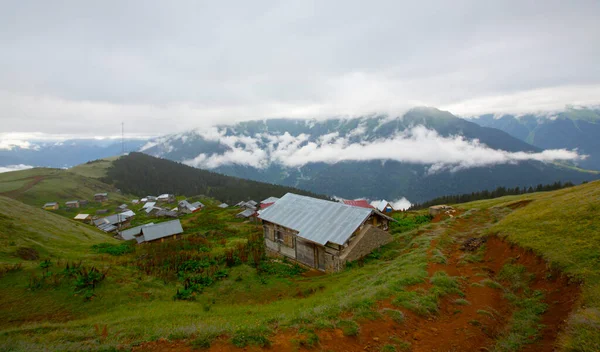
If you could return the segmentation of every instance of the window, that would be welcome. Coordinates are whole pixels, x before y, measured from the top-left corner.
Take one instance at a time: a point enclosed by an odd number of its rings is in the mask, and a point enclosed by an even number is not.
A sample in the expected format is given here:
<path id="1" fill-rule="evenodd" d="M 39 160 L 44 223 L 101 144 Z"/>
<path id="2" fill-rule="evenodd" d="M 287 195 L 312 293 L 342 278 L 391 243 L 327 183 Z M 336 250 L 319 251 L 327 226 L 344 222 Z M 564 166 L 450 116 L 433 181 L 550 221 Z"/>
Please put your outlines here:
<path id="1" fill-rule="evenodd" d="M 283 233 L 281 231 L 277 230 L 275 233 L 275 241 L 279 242 L 283 242 Z"/>

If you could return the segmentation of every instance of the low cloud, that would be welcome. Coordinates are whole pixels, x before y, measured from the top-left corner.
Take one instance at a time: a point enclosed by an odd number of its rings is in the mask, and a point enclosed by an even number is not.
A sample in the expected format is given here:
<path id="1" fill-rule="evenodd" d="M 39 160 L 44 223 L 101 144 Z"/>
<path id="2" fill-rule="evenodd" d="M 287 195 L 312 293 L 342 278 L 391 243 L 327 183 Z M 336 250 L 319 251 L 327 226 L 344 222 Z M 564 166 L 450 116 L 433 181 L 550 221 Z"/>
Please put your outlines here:
<path id="1" fill-rule="evenodd" d="M 389 202 L 392 206 L 394 210 L 405 210 L 409 208 L 412 204 L 409 200 L 404 197 L 401 198 L 393 201 L 389 201 Z M 373 207 L 377 207 L 382 200 L 375 200 L 370 203 Z"/>
<path id="2" fill-rule="evenodd" d="M 17 164 L 19 165 L 14 165 L 0 166 L 0 173 L 23 170 L 33 168 L 33 166 L 21 164 Z"/>
<path id="3" fill-rule="evenodd" d="M 429 172 L 434 173 L 443 170 L 454 171 L 467 168 L 516 163 L 529 160 L 547 162 L 562 160 L 576 161 L 585 158 L 574 150 L 559 149 L 547 150 L 538 153 L 522 152 L 510 152 L 491 148 L 477 140 L 468 140 L 460 136 L 442 137 L 435 130 L 430 130 L 422 126 L 417 126 L 398 133 L 393 138 L 380 139 L 368 142 L 351 142 L 347 137 L 340 137 L 335 133 L 326 135 L 313 142 L 304 133 L 294 137 L 288 133 L 281 135 L 259 134 L 252 136 L 225 136 L 225 131 L 212 129 L 206 132 L 198 131 L 203 138 L 220 142 L 230 149 L 223 154 L 200 154 L 196 158 L 182 161 L 188 165 L 210 169 L 232 164 L 251 166 L 257 168 L 265 168 L 274 162 L 294 169 L 310 163 L 321 162 L 331 164 L 347 161 L 391 160 L 401 162 L 430 165 Z"/>

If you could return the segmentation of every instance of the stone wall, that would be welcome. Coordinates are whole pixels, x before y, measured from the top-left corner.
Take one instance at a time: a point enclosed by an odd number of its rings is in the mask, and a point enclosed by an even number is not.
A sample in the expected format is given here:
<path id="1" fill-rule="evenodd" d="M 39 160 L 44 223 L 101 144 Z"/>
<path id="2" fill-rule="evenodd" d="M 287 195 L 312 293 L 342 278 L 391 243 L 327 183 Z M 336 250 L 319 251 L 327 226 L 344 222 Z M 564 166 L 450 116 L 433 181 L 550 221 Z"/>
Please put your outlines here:
<path id="1" fill-rule="evenodd" d="M 340 258 L 341 262 L 354 261 L 360 259 L 371 253 L 375 249 L 380 247 L 392 241 L 392 236 L 387 232 L 375 227 L 369 225 L 355 238 L 354 238 L 349 247 L 344 250 Z"/>

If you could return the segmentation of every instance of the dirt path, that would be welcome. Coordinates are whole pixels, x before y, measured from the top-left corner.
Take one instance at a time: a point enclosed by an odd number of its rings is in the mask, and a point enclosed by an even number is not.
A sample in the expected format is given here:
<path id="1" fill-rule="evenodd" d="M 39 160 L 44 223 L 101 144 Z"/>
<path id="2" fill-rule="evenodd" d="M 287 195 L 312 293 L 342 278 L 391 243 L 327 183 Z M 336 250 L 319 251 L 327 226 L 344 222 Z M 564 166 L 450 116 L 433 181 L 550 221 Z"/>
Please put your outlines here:
<path id="1" fill-rule="evenodd" d="M 298 346 L 297 342 L 303 335 L 294 330 L 279 331 L 271 337 L 272 347 L 264 349 L 256 347 L 236 348 L 223 337 L 214 342 L 209 350 L 218 352 L 235 351 L 361 351 L 379 351 L 386 345 L 394 345 L 397 351 L 432 352 L 465 351 L 492 351 L 497 340 L 508 328 L 514 308 L 504 296 L 503 290 L 480 284 L 482 280 L 494 277 L 507 262 L 524 265 L 530 273 L 535 275 L 530 284 L 531 289 L 544 291 L 548 308 L 542 319 L 545 326 L 540 340 L 525 347 L 522 351 L 533 351 L 550 352 L 554 350 L 556 338 L 579 296 L 580 288 L 558 273 L 548 270 L 544 261 L 527 251 L 509 244 L 494 236 L 489 238 L 480 252 L 477 260 L 466 260 L 467 252 L 461 250 L 461 245 L 466 239 L 478 236 L 497 218 L 506 215 L 507 211 L 496 213 L 488 211 L 480 211 L 446 221 L 441 220 L 425 233 L 436 231 L 441 234 L 431 244 L 428 254 L 430 258 L 428 266 L 429 277 L 438 271 L 445 271 L 449 276 L 460 277 L 462 296 L 452 295 L 444 297 L 440 303 L 439 314 L 424 317 L 391 305 L 392 298 L 378 303 L 378 309 L 390 308 L 400 310 L 405 314 L 404 323 L 397 323 L 388 318 L 373 320 L 360 320 L 360 333 L 354 337 L 347 337 L 338 329 L 321 330 L 316 332 L 319 338 L 319 344 L 311 349 Z M 140 346 L 133 351 L 192 351 L 185 341 L 160 340 Z M 446 263 L 435 263 L 433 256 L 442 252 Z M 432 284 L 424 283 L 409 289 L 429 289 Z M 467 300 L 458 304 L 457 299 Z M 400 347 L 407 342 L 406 347 Z"/>
<path id="2" fill-rule="evenodd" d="M 0 193 L 0 195 L 5 196 L 11 198 L 15 198 L 27 191 L 33 187 L 37 184 L 45 179 L 45 177 L 43 176 L 33 176 L 25 179 L 32 179 L 28 183 L 18 189 L 6 192 Z"/>

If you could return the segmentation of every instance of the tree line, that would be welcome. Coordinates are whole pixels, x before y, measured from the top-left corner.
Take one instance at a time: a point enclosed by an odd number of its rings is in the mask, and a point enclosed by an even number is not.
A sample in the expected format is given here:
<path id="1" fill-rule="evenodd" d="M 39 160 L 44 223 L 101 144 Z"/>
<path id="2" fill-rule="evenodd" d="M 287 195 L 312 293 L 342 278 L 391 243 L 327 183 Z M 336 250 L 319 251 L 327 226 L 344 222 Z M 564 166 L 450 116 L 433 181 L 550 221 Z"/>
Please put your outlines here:
<path id="1" fill-rule="evenodd" d="M 456 195 L 448 195 L 435 198 L 425 202 L 412 204 L 408 210 L 415 210 L 427 208 L 431 206 L 442 204 L 455 204 L 487 199 L 491 199 L 511 195 L 518 195 L 537 192 L 552 191 L 574 186 L 573 182 L 567 182 L 563 183 L 559 181 L 551 184 L 544 185 L 540 184 L 536 186 L 508 188 L 506 187 L 498 187 L 494 190 L 491 191 L 487 190 L 475 192 Z"/>
<path id="2" fill-rule="evenodd" d="M 148 195 L 156 195 L 166 193 L 189 196 L 204 196 L 213 198 L 231 205 L 241 201 L 253 200 L 260 201 L 271 196 L 280 197 L 289 192 L 313 197 L 326 199 L 326 197 L 294 188 L 232 177 L 213 172 L 192 167 L 176 162 L 136 152 L 133 152 L 114 161 L 112 166 L 107 170 L 107 176 L 101 181 L 112 184 L 123 192 L 142 197 Z"/>

